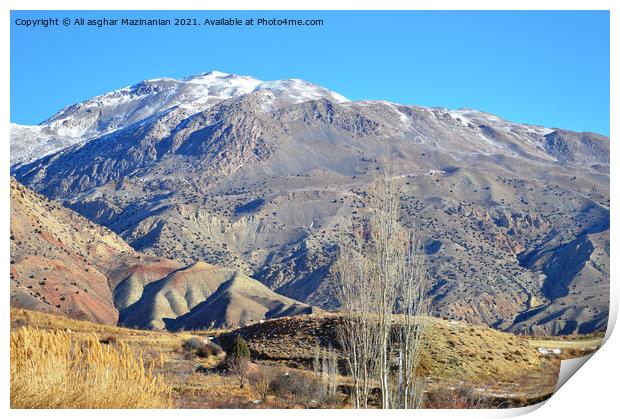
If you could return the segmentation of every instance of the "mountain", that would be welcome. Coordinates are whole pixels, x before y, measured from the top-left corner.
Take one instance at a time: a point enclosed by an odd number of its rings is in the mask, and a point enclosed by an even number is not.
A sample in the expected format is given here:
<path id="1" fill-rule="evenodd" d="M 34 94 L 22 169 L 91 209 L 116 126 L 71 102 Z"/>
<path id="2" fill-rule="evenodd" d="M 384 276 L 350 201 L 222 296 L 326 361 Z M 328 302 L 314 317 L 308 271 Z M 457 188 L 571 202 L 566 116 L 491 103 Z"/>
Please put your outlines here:
<path id="1" fill-rule="evenodd" d="M 263 81 L 250 77 L 232 75 L 215 71 L 181 79 L 163 78 L 148 80 L 66 107 L 39 125 L 31 126 L 11 124 L 11 165 L 27 162 L 72 145 L 116 131 L 148 118 L 155 117 L 170 109 L 178 109 L 179 113 L 187 116 L 208 108 L 224 100 L 261 90 L 269 90 L 285 96 L 292 101 L 301 101 L 326 97 L 336 102 L 343 102 L 347 99 L 336 93 L 310 83 L 296 79 L 272 81 Z"/>
<path id="2" fill-rule="evenodd" d="M 434 315 L 525 333 L 582 333 L 605 328 L 609 301 L 609 138 L 599 135 L 513 123 L 482 111 L 419 107 L 382 101 L 345 101 L 327 89 L 315 87 L 316 97 L 300 96 L 293 85 L 278 89 L 264 88 L 229 97 L 195 112 L 179 105 L 108 133 L 12 168 L 15 177 L 37 191 L 62 202 L 93 221 L 111 229 L 139 251 L 188 263 L 200 260 L 227 267 L 254 278 L 281 294 L 309 304 L 331 309 L 338 306 L 331 289 L 331 267 L 339 245 L 346 239 L 346 225 L 359 223 L 368 210 L 373 181 L 382 171 L 381 158 L 389 154 L 391 170 L 402 193 L 402 222 L 417 229 L 427 255 Z M 129 108 L 119 118 L 135 113 Z"/>
<path id="3" fill-rule="evenodd" d="M 177 315 L 188 314 L 174 322 L 175 329 L 204 327 L 212 324 L 240 325 L 282 315 L 303 314 L 315 311 L 312 307 L 278 295 L 257 281 L 227 269 L 200 262 L 185 267 L 181 263 L 136 252 L 123 240 L 113 232 L 89 221 L 78 214 L 33 192 L 11 178 L 11 306 L 64 315 L 106 324 L 118 324 L 120 311 L 120 323 L 143 328 L 164 328 L 160 313 L 148 310 L 173 297 L 169 302 Z M 164 294 L 152 293 L 152 289 L 163 290 Z M 153 316 L 160 314 L 159 322 L 153 322 Z M 183 309 L 179 309 L 179 302 L 183 302 Z"/>

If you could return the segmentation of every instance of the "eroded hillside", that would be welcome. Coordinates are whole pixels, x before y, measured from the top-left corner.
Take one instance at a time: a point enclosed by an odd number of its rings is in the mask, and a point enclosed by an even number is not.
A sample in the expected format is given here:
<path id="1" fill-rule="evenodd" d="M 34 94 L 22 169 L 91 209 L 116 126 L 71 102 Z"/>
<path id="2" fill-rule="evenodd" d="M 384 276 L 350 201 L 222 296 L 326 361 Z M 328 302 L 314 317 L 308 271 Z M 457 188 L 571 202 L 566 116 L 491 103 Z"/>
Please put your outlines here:
<path id="1" fill-rule="evenodd" d="M 175 261 L 134 251 L 126 242 L 107 228 L 96 225 L 77 213 L 38 195 L 11 178 L 11 306 L 58 314 L 108 324 L 118 324 L 120 311 L 121 323 L 144 328 L 207 328 L 216 325 L 237 325 L 266 318 L 313 312 L 312 307 L 277 294 L 255 280 L 231 270 L 199 262 L 186 267 Z M 195 317 L 207 309 L 208 315 Z M 174 323 L 167 325 L 163 318 Z"/>

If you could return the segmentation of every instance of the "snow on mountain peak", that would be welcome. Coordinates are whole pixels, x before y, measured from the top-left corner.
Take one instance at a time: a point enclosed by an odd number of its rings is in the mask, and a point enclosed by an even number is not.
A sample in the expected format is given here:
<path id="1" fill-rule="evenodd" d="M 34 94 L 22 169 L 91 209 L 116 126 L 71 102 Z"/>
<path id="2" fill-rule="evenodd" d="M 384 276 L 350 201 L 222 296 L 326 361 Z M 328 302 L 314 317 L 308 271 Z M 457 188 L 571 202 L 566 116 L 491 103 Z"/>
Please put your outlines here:
<path id="1" fill-rule="evenodd" d="M 11 164 L 28 162 L 72 145 L 108 134 L 138 122 L 147 120 L 175 108 L 183 113 L 177 116 L 185 118 L 207 109 L 219 103 L 253 94 L 257 108 L 264 112 L 286 103 L 299 103 L 312 100 L 327 99 L 354 109 L 372 108 L 378 106 L 395 116 L 395 124 L 404 129 L 411 129 L 413 123 L 411 107 L 384 101 L 365 101 L 351 102 L 343 96 L 324 87 L 296 78 L 268 81 L 264 81 L 253 77 L 226 73 L 216 70 L 179 79 L 163 77 L 146 80 L 66 107 L 50 118 L 37 126 L 11 124 Z M 539 141 L 540 137 L 553 131 L 545 128 L 512 123 L 485 112 L 468 109 L 451 110 L 442 108 L 414 108 L 418 110 L 428 111 L 444 123 L 452 119 L 454 127 L 464 127 L 477 131 L 483 140 L 487 140 L 486 125 L 522 136 L 532 143 Z"/>
<path id="2" fill-rule="evenodd" d="M 299 79 L 285 79 L 287 80 L 282 80 L 262 82 L 255 90 L 265 89 L 269 89 L 280 94 L 284 94 L 290 99 L 296 102 L 301 102 L 311 100 L 315 100 L 323 98 L 328 98 L 337 103 L 348 102 L 349 100 L 343 96 L 335 92 L 329 90 L 321 86 Z"/>
<path id="3" fill-rule="evenodd" d="M 190 76 L 185 77 L 180 80 L 185 81 L 187 81 L 202 78 L 210 78 L 208 77 L 214 78 L 221 77 L 234 76 L 234 75 L 216 70 L 212 70 L 212 71 L 202 73 Z"/>
<path id="4" fill-rule="evenodd" d="M 191 84 L 199 96 L 209 96 L 218 98 L 223 100 L 247 94 L 253 91 L 262 82 L 250 76 L 239 76 L 217 71 L 211 72 L 185 78 L 179 81 Z"/>
<path id="5" fill-rule="evenodd" d="M 197 112 L 201 111 L 221 101 L 251 93 L 259 90 L 270 89 L 287 100 L 297 102 L 327 98 L 339 103 L 347 101 L 345 97 L 320 86 L 298 79 L 291 79 L 271 81 L 264 81 L 248 76 L 236 75 L 214 70 L 209 72 L 178 79 L 164 77 L 146 80 L 66 107 L 40 125 L 49 127 L 59 135 L 73 137 L 90 137 L 113 131 L 143 118 L 179 105 Z M 93 112 L 98 115 L 97 124 L 92 123 Z M 119 124 L 119 118 L 124 119 L 125 123 Z M 118 120 L 108 122 L 108 117 Z M 77 123 L 76 119 L 84 120 Z"/>
<path id="6" fill-rule="evenodd" d="M 236 75 L 214 70 L 209 72 L 178 79 L 164 77 L 147 80 L 65 107 L 38 126 L 14 125 L 11 130 L 11 164 L 25 162 L 46 155 L 66 146 L 107 134 L 177 106 L 182 108 L 190 114 L 197 113 L 225 100 L 242 96 L 256 91 L 268 89 L 283 100 L 293 103 L 326 98 L 339 103 L 347 101 L 344 97 L 323 87 L 297 79 L 270 81 L 264 81 L 248 76 Z"/>

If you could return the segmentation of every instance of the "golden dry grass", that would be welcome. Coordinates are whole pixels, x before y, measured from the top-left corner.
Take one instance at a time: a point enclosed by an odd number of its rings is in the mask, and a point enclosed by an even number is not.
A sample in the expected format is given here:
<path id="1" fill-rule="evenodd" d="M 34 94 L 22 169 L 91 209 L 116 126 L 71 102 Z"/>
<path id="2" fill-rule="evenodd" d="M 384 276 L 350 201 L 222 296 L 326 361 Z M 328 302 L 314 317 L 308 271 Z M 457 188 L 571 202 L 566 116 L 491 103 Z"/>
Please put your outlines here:
<path id="1" fill-rule="evenodd" d="M 68 334 L 72 343 L 84 346 L 89 339 L 96 339 L 100 342 L 112 342 L 102 347 L 125 345 L 135 354 L 141 354 L 145 365 L 149 367 L 171 387 L 172 408 L 188 408 L 245 407 L 258 407 L 250 402 L 256 398 L 250 395 L 250 389 L 239 390 L 234 378 L 213 374 L 201 374 L 193 372 L 197 364 L 207 368 L 215 368 L 222 357 L 198 358 L 194 357 L 188 358 L 182 347 L 184 341 L 196 335 L 201 336 L 221 333 L 220 330 L 211 331 L 185 332 L 174 333 L 163 331 L 142 330 L 103 325 L 50 314 L 21 309 L 11 308 L 11 329 L 15 331 L 25 328 L 36 328 L 54 333 L 61 331 Z"/>
<path id="2" fill-rule="evenodd" d="M 427 348 L 422 357 L 422 367 L 426 375 L 448 379 L 465 379 L 474 383 L 485 382 L 489 380 L 489 376 L 505 379 L 514 379 L 519 378 L 526 372 L 530 374 L 537 374 L 548 367 L 548 360 L 542 356 L 537 350 L 529 345 L 528 341 L 509 333 L 503 333 L 486 327 L 474 326 L 461 322 L 452 322 L 433 318 L 425 335 L 425 343 Z"/>
<path id="3" fill-rule="evenodd" d="M 103 335 L 107 334 L 125 336 L 146 336 L 150 337 L 158 335 L 171 335 L 170 333 L 126 328 L 95 323 L 88 321 L 75 319 L 61 315 L 16 308 L 11 308 L 10 312 L 11 322 L 11 327 L 14 329 L 21 326 L 35 326 L 41 329 L 48 329 L 52 330 L 59 329 L 69 329 L 73 332 L 82 333 L 97 333 Z"/>
<path id="4" fill-rule="evenodd" d="M 151 368 L 145 366 L 141 355 L 135 355 L 126 344 L 120 343 L 114 347 L 107 345 L 102 345 L 94 334 L 85 340 L 78 343 L 72 341 L 69 333 L 61 330 L 50 331 L 29 327 L 22 327 L 11 332 L 10 342 L 11 408 L 162 408 L 171 407 L 171 388 L 159 377 L 154 375 Z"/>

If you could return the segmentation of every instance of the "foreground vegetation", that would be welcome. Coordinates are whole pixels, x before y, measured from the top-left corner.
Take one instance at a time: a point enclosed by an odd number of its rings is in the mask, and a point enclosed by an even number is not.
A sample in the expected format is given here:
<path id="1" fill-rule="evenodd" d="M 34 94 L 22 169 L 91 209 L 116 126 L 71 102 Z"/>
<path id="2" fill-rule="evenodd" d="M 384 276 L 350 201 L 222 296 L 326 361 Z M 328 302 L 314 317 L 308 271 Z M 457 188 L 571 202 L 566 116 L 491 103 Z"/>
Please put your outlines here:
<path id="1" fill-rule="evenodd" d="M 103 345 L 94 334 L 82 341 L 77 342 L 72 340 L 70 334 L 61 330 L 42 330 L 31 327 L 23 327 L 11 332 L 10 342 L 11 394 L 11 408 L 164 408 L 171 407 L 171 387 L 160 377 L 153 374 L 152 366 L 146 367 L 141 355 L 135 355 L 127 344 L 121 343 L 114 347 Z"/>
<path id="2" fill-rule="evenodd" d="M 345 395 L 322 394 L 324 386 L 320 371 L 302 370 L 275 363 L 260 364 L 250 359 L 247 347 L 239 349 L 228 348 L 228 355 L 218 344 L 210 343 L 204 331 L 174 333 L 113 327 L 23 309 L 11 309 L 11 404 L 13 408 L 270 408 L 348 407 Z M 226 330 L 209 331 L 209 335 L 225 333 Z"/>
<path id="3" fill-rule="evenodd" d="M 190 331 L 175 333 L 106 326 L 28 310 L 11 309 L 11 403 L 13 407 L 155 407 L 200 408 L 349 408 L 354 406 L 350 398 L 352 382 L 342 358 L 333 349 L 337 340 L 332 322 L 339 317 L 334 315 L 306 316 L 277 319 L 235 330 Z M 535 344 L 528 339 L 482 327 L 437 319 L 429 319 L 429 344 L 432 349 L 423 354 L 421 362 L 425 392 L 423 408 L 463 408 L 523 406 L 549 397 L 555 387 L 560 359 L 553 354 L 543 355 L 538 350 L 539 346 L 556 347 L 555 339 L 537 339 Z M 242 336 L 251 356 L 245 359 L 246 349 L 233 350 L 235 336 Z M 378 407 L 381 401 L 376 389 L 369 401 L 370 407 Z M 245 360 L 234 365 L 234 353 L 242 354 Z M 145 388 L 152 392 L 150 396 L 141 398 Z"/>

